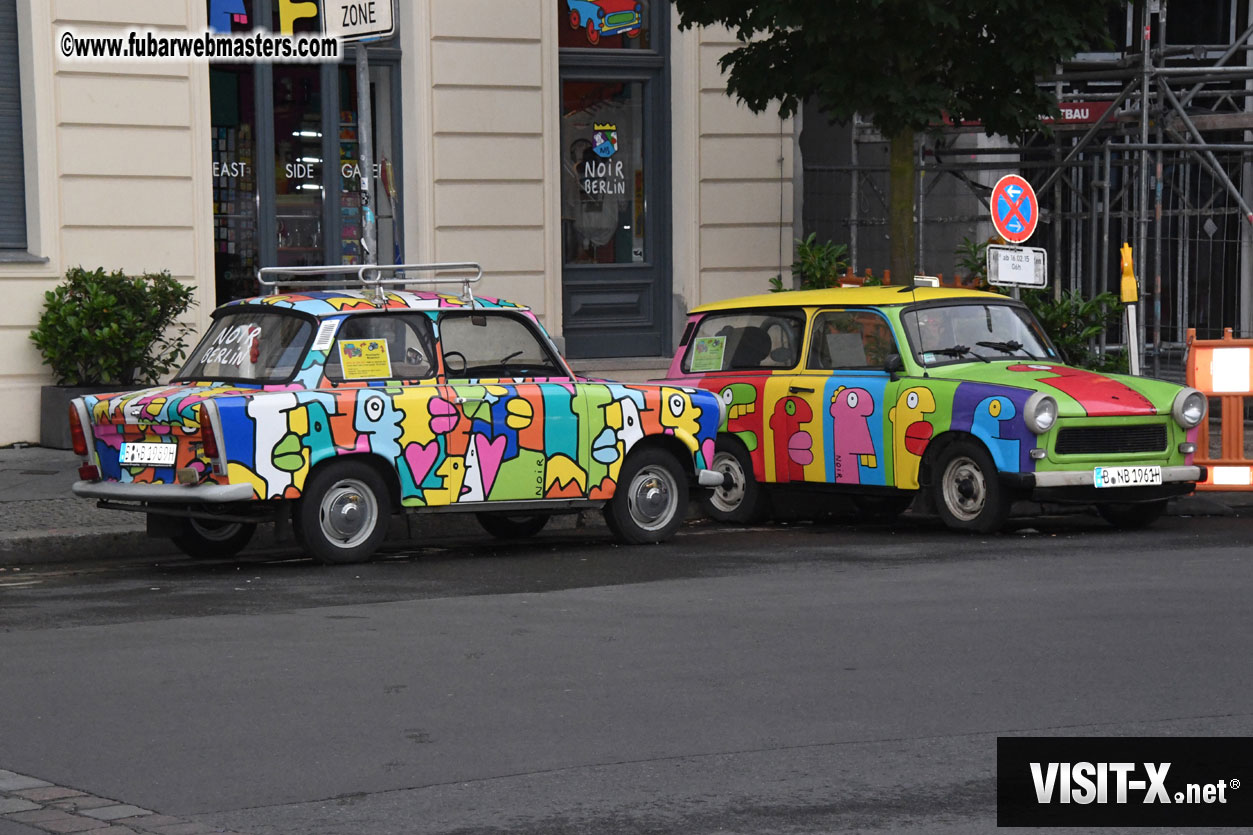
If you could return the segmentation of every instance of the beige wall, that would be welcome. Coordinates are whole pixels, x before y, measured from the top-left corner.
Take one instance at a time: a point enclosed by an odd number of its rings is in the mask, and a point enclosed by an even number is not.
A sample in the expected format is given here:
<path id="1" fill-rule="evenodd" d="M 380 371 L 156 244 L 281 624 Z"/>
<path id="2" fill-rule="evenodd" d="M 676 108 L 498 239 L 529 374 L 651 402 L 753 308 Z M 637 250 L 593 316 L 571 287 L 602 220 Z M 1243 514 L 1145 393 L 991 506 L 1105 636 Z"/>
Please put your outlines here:
<path id="1" fill-rule="evenodd" d="M 418 243 L 406 252 L 407 261 L 479 261 L 487 276 L 476 292 L 519 300 L 531 305 L 551 329 L 559 330 L 560 296 L 545 276 L 559 276 L 555 187 L 556 82 L 555 19 L 547 0 L 468 0 L 456 3 L 421 3 L 402 9 L 406 158 L 417 160 L 406 171 L 407 241 Z"/>
<path id="2" fill-rule="evenodd" d="M 0 388 L 5 404 L 0 413 L 0 444 L 38 440 L 38 389 L 52 380 L 28 336 L 42 309 L 44 291 L 55 286 L 68 268 L 77 265 L 135 272 L 167 270 L 184 282 L 197 283 L 201 305 L 192 315 L 199 326 L 208 321 L 213 277 L 207 67 L 203 64 L 70 62 L 57 57 L 49 47 L 62 29 L 87 30 L 151 27 L 175 31 L 205 28 L 205 4 L 200 0 L 140 0 L 103 4 L 95 0 L 18 0 L 29 250 L 38 263 L 0 263 L 0 357 Z"/>
<path id="3" fill-rule="evenodd" d="M 774 108 L 758 116 L 726 94 L 726 82 L 717 60 L 738 45 L 731 33 L 719 28 L 676 34 L 672 51 L 673 67 L 676 273 L 675 289 L 689 306 L 746 294 L 767 292 L 769 276 L 791 273 L 793 231 L 793 177 L 794 119 L 780 120 Z"/>

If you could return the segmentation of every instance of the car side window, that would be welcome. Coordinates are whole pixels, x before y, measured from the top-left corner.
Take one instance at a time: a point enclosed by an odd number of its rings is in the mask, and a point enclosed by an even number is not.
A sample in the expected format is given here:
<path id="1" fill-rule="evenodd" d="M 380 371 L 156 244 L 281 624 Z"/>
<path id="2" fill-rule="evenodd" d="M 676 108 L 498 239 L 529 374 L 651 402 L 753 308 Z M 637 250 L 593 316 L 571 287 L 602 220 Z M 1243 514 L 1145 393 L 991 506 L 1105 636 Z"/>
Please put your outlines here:
<path id="1" fill-rule="evenodd" d="M 830 310 L 821 312 L 815 316 L 808 352 L 807 368 L 821 370 L 882 368 L 888 355 L 897 351 L 891 328 L 885 317 L 871 310 Z"/>
<path id="2" fill-rule="evenodd" d="M 799 310 L 773 309 L 768 311 L 751 311 L 709 315 L 701 320 L 692 335 L 682 365 L 684 371 L 690 373 L 733 370 L 792 369 L 799 363 L 805 315 Z"/>
<path id="3" fill-rule="evenodd" d="M 439 319 L 440 344 L 443 355 L 445 376 L 451 378 L 565 377 L 566 372 L 530 326 L 519 316 L 494 312 L 470 313 L 447 313 Z"/>
<path id="4" fill-rule="evenodd" d="M 433 376 L 435 370 L 434 342 L 428 318 L 419 314 L 383 313 L 353 315 L 342 321 L 325 364 L 325 373 L 328 379 L 335 381 L 370 379 L 416 380 Z"/>

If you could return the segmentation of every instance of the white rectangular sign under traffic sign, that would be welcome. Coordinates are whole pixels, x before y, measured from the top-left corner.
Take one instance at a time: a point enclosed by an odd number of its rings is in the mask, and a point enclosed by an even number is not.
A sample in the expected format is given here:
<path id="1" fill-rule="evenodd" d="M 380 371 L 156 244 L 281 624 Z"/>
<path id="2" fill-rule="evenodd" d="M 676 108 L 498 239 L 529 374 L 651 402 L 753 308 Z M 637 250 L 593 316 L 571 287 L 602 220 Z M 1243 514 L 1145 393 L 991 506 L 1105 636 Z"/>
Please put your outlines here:
<path id="1" fill-rule="evenodd" d="M 987 250 L 987 276 L 989 284 L 997 286 L 1010 286 L 1040 288 L 1047 286 L 1047 253 L 1043 248 L 994 245 L 988 245 Z"/>
<path id="2" fill-rule="evenodd" d="M 323 0 L 322 8 L 325 34 L 346 42 L 384 39 L 395 33 L 395 16 L 393 0 Z"/>

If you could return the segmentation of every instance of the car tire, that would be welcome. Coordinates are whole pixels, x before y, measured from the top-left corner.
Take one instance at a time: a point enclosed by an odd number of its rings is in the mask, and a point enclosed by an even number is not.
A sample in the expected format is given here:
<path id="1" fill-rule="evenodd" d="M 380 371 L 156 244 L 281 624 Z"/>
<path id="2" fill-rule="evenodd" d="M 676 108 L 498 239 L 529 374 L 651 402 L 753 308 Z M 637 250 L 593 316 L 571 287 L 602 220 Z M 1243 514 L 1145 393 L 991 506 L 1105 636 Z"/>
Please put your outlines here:
<path id="1" fill-rule="evenodd" d="M 724 475 L 724 485 L 709 490 L 699 499 L 702 509 L 706 515 L 718 522 L 741 524 L 753 524 L 761 521 L 768 515 L 769 501 L 765 487 L 754 477 L 750 457 L 740 440 L 729 437 L 721 436 L 717 439 L 711 469 Z"/>
<path id="2" fill-rule="evenodd" d="M 344 460 L 332 462 L 315 472 L 305 485 L 305 489 L 294 510 L 293 523 L 301 546 L 312 557 L 325 564 L 346 564 L 369 561 L 386 536 L 391 514 L 390 493 L 384 480 L 374 468 L 363 461 Z"/>
<path id="3" fill-rule="evenodd" d="M 577 10 L 571 10 L 568 18 L 571 28 L 577 30 L 581 28 L 581 21 L 579 13 Z"/>
<path id="4" fill-rule="evenodd" d="M 525 514 L 496 512 L 498 513 L 475 513 L 476 519 L 486 532 L 495 538 L 504 540 L 527 539 L 537 534 L 546 526 L 552 514 L 542 513 Z"/>
<path id="5" fill-rule="evenodd" d="M 1168 501 L 1164 499 L 1138 503 L 1102 503 L 1096 505 L 1097 512 L 1104 520 L 1114 527 L 1121 530 L 1137 530 L 1149 527 L 1163 515 L 1167 507 Z"/>
<path id="6" fill-rule="evenodd" d="M 600 32 L 597 22 L 593 19 L 589 18 L 585 28 L 587 40 L 592 46 L 596 46 L 600 40 Z"/>
<path id="7" fill-rule="evenodd" d="M 996 466 L 985 448 L 977 442 L 968 440 L 956 440 L 942 449 L 932 467 L 933 478 L 932 495 L 937 512 L 946 526 L 955 530 L 986 533 L 1001 529 L 1007 520 L 1012 502 L 1000 483 Z"/>
<path id="8" fill-rule="evenodd" d="M 193 559 L 228 559 L 235 556 L 248 544 L 256 530 L 256 524 L 195 518 L 181 519 L 180 531 L 171 537 L 173 544 L 187 556 Z"/>
<path id="9" fill-rule="evenodd" d="M 614 495 L 604 510 L 606 523 L 617 540 L 626 544 L 645 544 L 661 542 L 673 535 L 685 519 L 689 497 L 687 475 L 674 455 L 661 448 L 646 448 L 634 451 L 624 462 Z"/>

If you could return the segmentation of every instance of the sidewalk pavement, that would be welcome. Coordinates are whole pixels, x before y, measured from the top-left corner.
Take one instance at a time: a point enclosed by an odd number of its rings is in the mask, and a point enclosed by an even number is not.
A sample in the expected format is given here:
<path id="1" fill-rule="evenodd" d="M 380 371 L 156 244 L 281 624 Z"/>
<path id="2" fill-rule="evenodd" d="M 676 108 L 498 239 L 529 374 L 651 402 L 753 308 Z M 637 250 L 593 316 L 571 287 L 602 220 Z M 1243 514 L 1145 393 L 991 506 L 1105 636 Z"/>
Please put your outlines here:
<path id="1" fill-rule="evenodd" d="M 144 514 L 98 509 L 93 501 L 73 497 L 70 486 L 78 479 L 79 458 L 71 451 L 22 445 L 0 448 L 0 567 L 91 561 L 170 554 L 172 547 L 167 541 L 147 537 Z M 1192 516 L 1233 515 L 1238 508 L 1253 511 L 1253 493 L 1208 492 L 1172 500 L 1168 514 Z M 405 518 L 422 527 L 423 538 L 466 535 L 483 536 L 471 513 L 427 514 L 419 523 L 411 513 L 393 524 L 393 536 L 398 539 L 410 538 Z M 576 363 L 576 371 L 588 376 L 641 382 L 663 376 L 665 371 L 660 360 L 601 360 Z M 269 526 L 262 526 L 248 550 L 295 549 L 291 543 L 275 542 Z M 555 518 L 553 527 L 575 526 L 575 516 Z M 588 524 L 602 524 L 598 513 L 585 516 Z"/>

